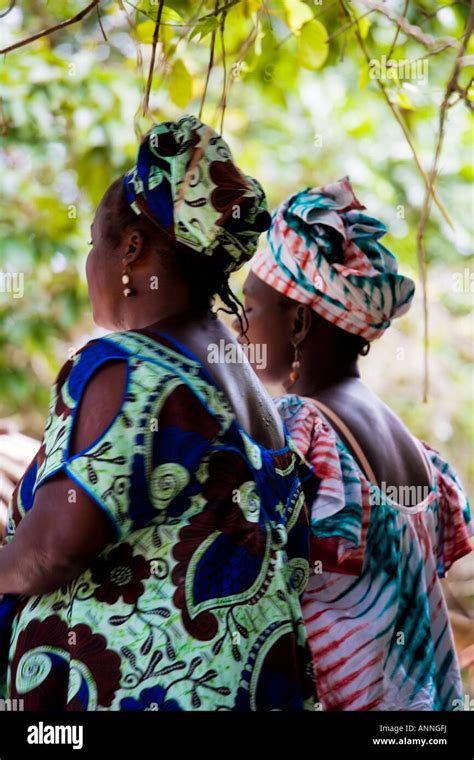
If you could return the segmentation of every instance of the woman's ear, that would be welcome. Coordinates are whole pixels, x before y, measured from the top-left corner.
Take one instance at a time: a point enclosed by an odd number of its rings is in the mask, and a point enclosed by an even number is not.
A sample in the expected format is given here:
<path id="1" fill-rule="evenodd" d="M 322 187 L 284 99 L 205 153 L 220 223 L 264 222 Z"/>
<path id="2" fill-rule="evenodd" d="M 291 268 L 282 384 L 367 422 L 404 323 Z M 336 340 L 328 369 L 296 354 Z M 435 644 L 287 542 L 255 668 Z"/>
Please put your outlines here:
<path id="1" fill-rule="evenodd" d="M 292 341 L 294 345 L 299 345 L 306 337 L 312 326 L 313 317 L 311 309 L 307 306 L 303 304 L 298 304 L 295 309 L 292 316 Z"/>
<path id="2" fill-rule="evenodd" d="M 123 256 L 122 260 L 124 265 L 128 266 L 132 264 L 143 254 L 144 248 L 144 237 L 141 231 L 135 229 L 124 235 L 122 246 L 123 246 Z"/>

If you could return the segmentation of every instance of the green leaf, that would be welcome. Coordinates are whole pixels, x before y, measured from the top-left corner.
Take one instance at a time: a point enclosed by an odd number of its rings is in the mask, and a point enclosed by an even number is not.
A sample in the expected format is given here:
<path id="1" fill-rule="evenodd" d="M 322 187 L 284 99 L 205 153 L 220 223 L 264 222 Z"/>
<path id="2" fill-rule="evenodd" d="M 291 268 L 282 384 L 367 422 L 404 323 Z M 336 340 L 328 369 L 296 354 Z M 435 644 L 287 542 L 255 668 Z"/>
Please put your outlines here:
<path id="1" fill-rule="evenodd" d="M 412 110 L 412 111 L 416 110 L 415 107 L 406 92 L 400 90 L 397 94 L 396 98 L 399 106 L 405 110 Z"/>
<path id="2" fill-rule="evenodd" d="M 312 70 L 320 69 L 324 64 L 329 53 L 328 36 L 325 26 L 319 21 L 315 19 L 303 25 L 298 40 L 298 63 L 305 68 Z"/>
<path id="3" fill-rule="evenodd" d="M 153 40 L 154 31 L 156 26 L 155 21 L 149 20 L 137 24 L 136 29 L 136 33 L 139 40 L 143 43 L 147 44 L 151 44 Z"/>
<path id="4" fill-rule="evenodd" d="M 139 16 L 143 18 L 143 13 L 149 16 L 152 20 L 156 20 L 159 8 L 159 3 L 155 0 L 141 0 L 134 6 L 139 10 L 144 12 Z M 165 5 L 162 7 L 161 19 L 162 21 L 170 24 L 182 24 L 184 20 L 180 13 L 179 13 L 174 9 Z"/>
<path id="5" fill-rule="evenodd" d="M 164 6 L 162 12 L 162 20 L 168 22 L 166 23 L 171 23 L 182 24 L 184 20 L 182 16 L 174 9 L 170 7 Z"/>
<path id="6" fill-rule="evenodd" d="M 181 59 L 176 59 L 173 64 L 168 83 L 170 97 L 175 104 L 180 108 L 184 108 L 192 97 L 193 83 L 192 77 L 184 63 Z"/>
<path id="7" fill-rule="evenodd" d="M 304 24 L 313 18 L 313 14 L 310 8 L 300 0 L 284 0 L 289 28 L 294 32 L 298 32 Z"/>
<path id="8" fill-rule="evenodd" d="M 366 38 L 370 29 L 371 23 L 366 17 L 364 17 L 359 20 L 358 25 L 360 36 L 364 39 Z"/>
<path id="9" fill-rule="evenodd" d="M 369 68 L 365 63 L 360 70 L 358 85 L 360 90 L 365 89 L 370 81 L 370 75 Z"/>
<path id="10" fill-rule="evenodd" d="M 248 18 L 255 13 L 260 9 L 262 4 L 260 0 L 240 0 L 234 7 L 238 15 L 243 18 Z"/>
<path id="11" fill-rule="evenodd" d="M 218 20 L 216 16 L 211 16 L 204 19 L 195 26 L 191 33 L 189 37 L 190 40 L 199 35 L 199 39 L 202 40 L 206 36 L 215 30 L 220 25 Z"/>

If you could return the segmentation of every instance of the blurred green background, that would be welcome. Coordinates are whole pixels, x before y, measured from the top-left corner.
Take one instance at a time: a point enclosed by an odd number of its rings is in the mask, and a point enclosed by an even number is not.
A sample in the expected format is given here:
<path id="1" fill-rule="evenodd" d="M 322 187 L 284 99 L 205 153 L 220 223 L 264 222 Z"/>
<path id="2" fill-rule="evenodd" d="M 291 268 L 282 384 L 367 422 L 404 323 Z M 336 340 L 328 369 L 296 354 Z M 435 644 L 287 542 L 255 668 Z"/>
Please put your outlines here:
<path id="1" fill-rule="evenodd" d="M 265 187 L 272 207 L 292 191 L 349 175 L 360 200 L 391 229 L 384 243 L 398 255 L 402 270 L 417 280 L 416 230 L 425 189 L 404 136 L 389 109 L 361 51 L 357 31 L 374 60 L 389 55 L 398 61 L 423 59 L 428 66 L 425 79 L 387 79 L 388 95 L 398 107 L 413 137 L 422 164 L 430 168 L 440 105 L 456 53 L 452 46 L 435 54 L 402 30 L 395 39 L 396 26 L 380 13 L 367 13 L 367 3 L 345 3 L 351 15 L 362 19 L 351 26 L 340 2 L 285 0 L 227 2 L 223 34 L 219 3 L 177 1 L 164 8 L 149 113 L 143 117 L 142 106 L 158 0 L 100 2 L 100 24 L 97 8 L 79 23 L 4 56 L 0 66 L 1 193 L 0 236 L 0 272 L 24 273 L 24 297 L 0 291 L 0 416 L 16 416 L 24 433 L 40 436 L 44 422 L 50 384 L 70 349 L 83 343 L 93 332 L 83 270 L 94 208 L 108 184 L 133 163 L 139 136 L 156 120 L 178 117 L 183 112 L 198 113 L 205 84 L 210 46 L 215 36 L 215 53 L 202 118 L 219 127 L 224 76 L 222 44 L 224 40 L 227 99 L 223 132 L 244 170 L 256 175 Z M 472 495 L 474 468 L 471 453 L 473 415 L 472 358 L 472 251 L 469 230 L 472 213 L 472 116 L 462 99 L 449 110 L 437 190 L 455 226 L 452 230 L 434 206 L 426 230 L 429 288 L 430 350 L 430 398 L 422 405 L 422 307 L 420 287 L 410 314 L 396 324 L 363 361 L 364 376 L 417 434 L 439 449 L 456 465 Z M 75 14 L 86 4 L 75 0 L 30 0 L 27 13 L 19 3 L 0 20 L 1 48 Z M 408 22 L 436 40 L 461 38 L 470 3 L 403 2 L 387 3 L 394 14 L 405 12 Z M 473 67 L 463 66 L 460 79 L 466 89 Z M 238 291 L 245 273 L 239 273 L 233 282 Z M 11 3 L 0 0 L 0 11 Z"/>
<path id="2" fill-rule="evenodd" d="M 424 198 L 424 184 L 406 139 L 386 100 L 397 110 L 427 172 L 432 164 L 441 104 L 468 18 L 469 0 L 444 3 L 427 0 L 388 0 L 382 12 L 371 12 L 369 0 L 192 0 L 177 0 L 164 6 L 148 110 L 143 104 L 159 0 L 104 0 L 79 22 L 0 58 L 0 418 L 12 417 L 25 434 L 40 438 L 44 425 L 51 383 L 68 354 L 96 334 L 89 310 L 84 270 L 94 209 L 108 185 L 134 163 L 138 139 L 155 121 L 178 118 L 183 112 L 198 114 L 204 99 L 202 118 L 220 129 L 225 94 L 223 132 L 243 169 L 261 179 L 272 207 L 294 191 L 349 175 L 358 196 L 391 230 L 383 242 L 399 256 L 401 270 L 417 280 L 417 292 L 411 312 L 396 323 L 362 361 L 363 376 L 416 434 L 441 451 L 458 471 L 471 497 L 474 492 L 473 429 L 474 422 L 473 351 L 473 285 L 471 225 L 473 209 L 472 39 L 467 47 L 447 116 L 437 189 L 453 224 L 452 228 L 433 204 L 425 235 L 428 271 L 430 389 L 428 402 L 423 404 L 423 307 L 418 274 L 416 235 Z M 86 0 L 0 0 L 0 49 L 75 15 L 87 5 Z M 474 694 L 474 643 L 472 638 L 473 562 L 471 555 L 457 565 L 446 591 L 467 688 Z M 386 64 L 385 97 L 369 63 Z M 16 281 L 10 276 L 24 277 L 24 293 L 12 291 Z M 234 289 L 239 292 L 246 272 L 234 275 Z M 405 15 L 404 29 L 398 30 L 394 18 Z M 403 69 L 406 62 L 419 62 L 421 69 Z M 215 55 L 206 86 L 211 47 Z"/>

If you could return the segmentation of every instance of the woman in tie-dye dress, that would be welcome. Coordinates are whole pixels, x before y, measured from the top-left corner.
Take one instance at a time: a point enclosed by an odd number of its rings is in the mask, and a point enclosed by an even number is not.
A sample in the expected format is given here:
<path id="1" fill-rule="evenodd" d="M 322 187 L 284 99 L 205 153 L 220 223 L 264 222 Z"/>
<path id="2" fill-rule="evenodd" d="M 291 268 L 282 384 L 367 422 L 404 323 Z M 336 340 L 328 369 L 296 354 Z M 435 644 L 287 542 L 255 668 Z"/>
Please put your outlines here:
<path id="1" fill-rule="evenodd" d="M 297 193 L 275 210 L 265 249 L 256 255 L 244 288 L 249 341 L 267 344 L 267 368 L 260 375 L 272 384 L 281 383 L 288 393 L 275 400 L 294 440 L 313 468 L 318 490 L 311 507 L 312 571 L 302 604 L 315 671 L 318 704 L 326 710 L 463 710 L 464 697 L 447 611 L 440 580 L 458 558 L 469 552 L 472 524 L 466 496 L 454 471 L 432 447 L 413 438 L 399 418 L 360 380 L 357 358 L 368 351 L 371 341 L 383 335 L 391 320 L 407 311 L 415 289 L 412 281 L 398 273 L 396 258 L 378 241 L 387 229 L 380 221 L 365 214 L 347 179 L 334 184 Z"/>

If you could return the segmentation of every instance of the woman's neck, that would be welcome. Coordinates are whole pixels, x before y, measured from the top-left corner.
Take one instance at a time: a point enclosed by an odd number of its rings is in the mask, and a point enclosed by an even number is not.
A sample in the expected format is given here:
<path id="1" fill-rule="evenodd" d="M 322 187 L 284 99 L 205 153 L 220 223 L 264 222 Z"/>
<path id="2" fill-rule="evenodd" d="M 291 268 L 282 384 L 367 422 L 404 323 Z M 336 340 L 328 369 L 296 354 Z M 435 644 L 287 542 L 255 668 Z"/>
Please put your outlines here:
<path id="1" fill-rule="evenodd" d="M 325 395 L 337 386 L 351 379 L 360 378 L 360 374 L 357 359 L 353 362 L 339 366 L 335 364 L 325 367 L 318 367 L 316 371 L 314 367 L 302 364 L 299 371 L 299 378 L 292 384 L 284 387 L 287 393 L 317 398 L 320 396 Z"/>

